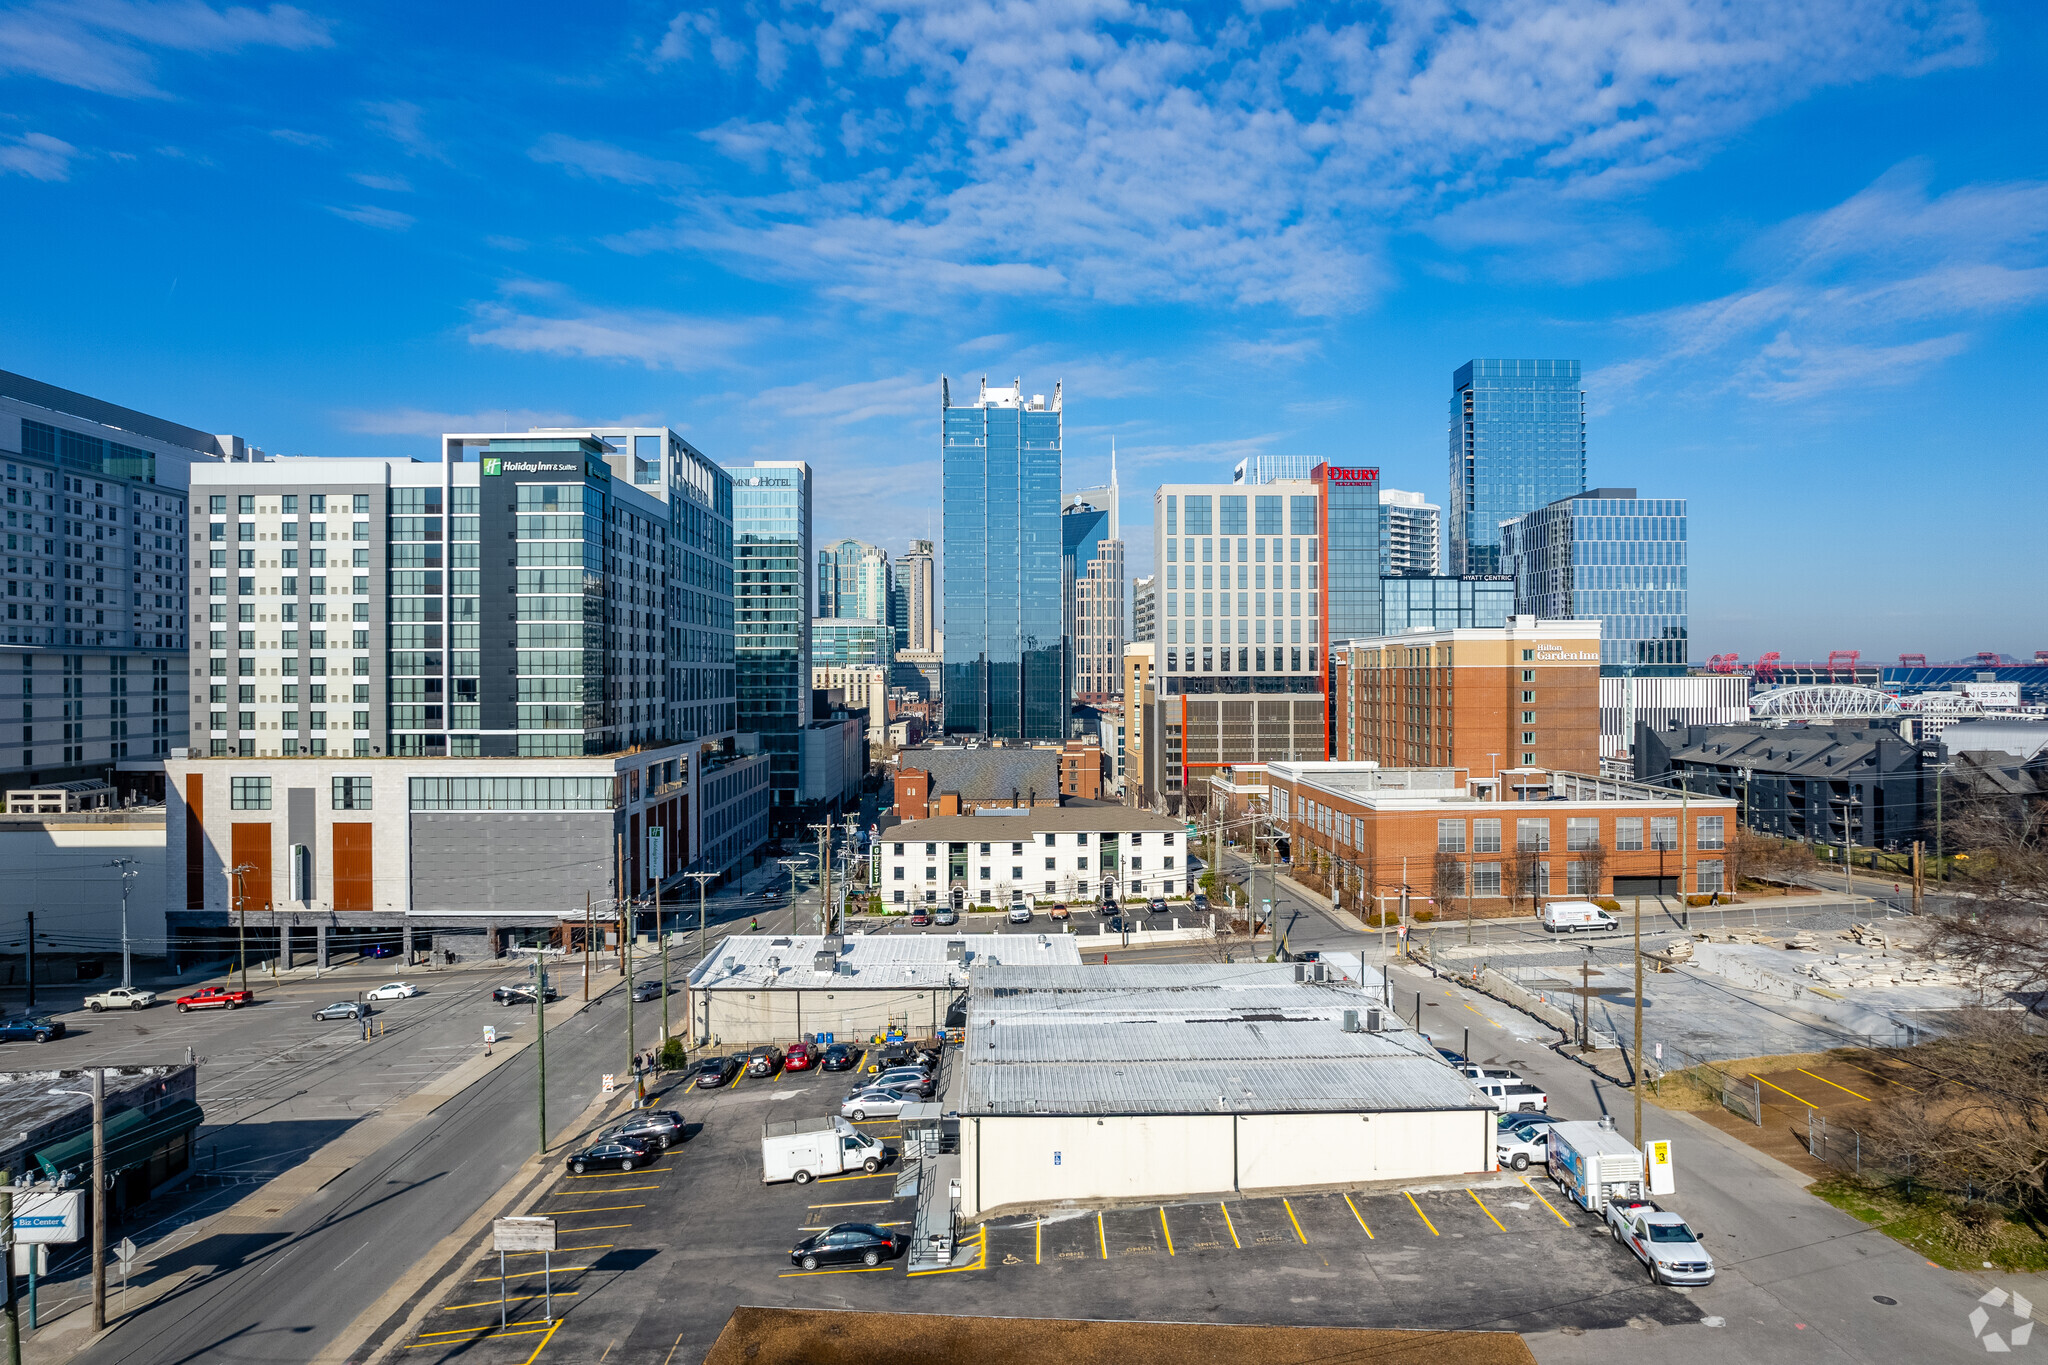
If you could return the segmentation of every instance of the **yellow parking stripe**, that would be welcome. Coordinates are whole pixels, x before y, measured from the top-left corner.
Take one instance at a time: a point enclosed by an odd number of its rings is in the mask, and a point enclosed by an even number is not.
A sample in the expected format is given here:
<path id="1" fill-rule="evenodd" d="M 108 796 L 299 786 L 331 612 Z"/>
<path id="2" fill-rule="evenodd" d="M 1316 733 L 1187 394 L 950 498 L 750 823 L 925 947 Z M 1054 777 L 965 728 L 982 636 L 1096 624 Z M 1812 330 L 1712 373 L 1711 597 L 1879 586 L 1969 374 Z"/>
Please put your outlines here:
<path id="1" fill-rule="evenodd" d="M 632 1187 L 610 1187 L 606 1193 L 613 1194 L 625 1192 L 637 1192 L 662 1188 L 662 1183 Z M 580 1194 L 580 1191 L 554 1191 L 555 1197 L 567 1197 Z"/>
<path id="2" fill-rule="evenodd" d="M 1505 1227 L 1473 1190 L 1468 1187 L 1466 1191 L 1486 1214 L 1502 1232 L 1508 1231 Z"/>
<path id="3" fill-rule="evenodd" d="M 1043 1221 L 1034 1224 L 1034 1265 L 1042 1264 L 1042 1241 Z"/>
<path id="4" fill-rule="evenodd" d="M 635 1204 L 622 1206 L 605 1206 L 583 1209 L 569 1209 L 546 1211 L 545 1216 L 555 1217 L 589 1212 L 616 1211 L 638 1209 L 643 1209 L 648 1206 L 644 1204 Z"/>
<path id="5" fill-rule="evenodd" d="M 894 1268 L 885 1264 L 872 1267 L 852 1267 L 829 1270 L 791 1272 L 780 1274 L 778 1278 L 790 1278 L 851 1273 L 878 1273 Z"/>
<path id="6" fill-rule="evenodd" d="M 1361 1228 L 1370 1240 L 1376 1240 L 1370 1228 L 1366 1223 L 1349 1194 L 1344 1195 L 1347 1204 L 1351 1209 Z"/>
<path id="7" fill-rule="evenodd" d="M 1283 1205 L 1287 1212 L 1298 1238 L 1302 1244 L 1306 1245 L 1308 1241 L 1288 1200 L 1283 1197 Z"/>
<path id="8" fill-rule="evenodd" d="M 1440 1235 L 1428 1218 L 1423 1212 L 1411 1193 L 1404 1190 L 1403 1193 L 1433 1236 Z"/>
<path id="9" fill-rule="evenodd" d="M 1815 1109 L 1819 1107 L 1789 1091 L 1762 1078 L 1754 1073 L 1750 1073 L 1751 1078 L 1758 1081 L 1762 1085 L 1766 1086 L 1785 1094 L 1811 1109 Z"/>
<path id="10" fill-rule="evenodd" d="M 561 1324 L 559 1318 L 548 1330 L 547 1334 L 528 1358 L 524 1365 L 533 1365 L 552 1337 Z"/>
<path id="11" fill-rule="evenodd" d="M 878 1200 L 848 1201 L 833 1203 L 826 1203 L 807 1206 L 812 1209 L 886 1205 L 897 1201 L 890 1199 L 880 1199 Z"/>
<path id="12" fill-rule="evenodd" d="M 1158 1210 L 1169 1256 L 1175 1255 L 1173 1244 L 1170 1231 L 1163 1206 Z"/>
<path id="13" fill-rule="evenodd" d="M 1803 1068 L 1794 1068 L 1805 1074 L 1830 1086 L 1861 1100 L 1869 1102 L 1870 1098 L 1847 1088 Z"/>
<path id="14" fill-rule="evenodd" d="M 896 1172 L 882 1172 L 875 1174 L 867 1174 L 822 1178 L 816 1183 L 842 1183 L 855 1180 L 892 1179 L 896 1178 Z"/>
<path id="15" fill-rule="evenodd" d="M 593 1225 L 576 1229 L 576 1231 L 583 1232 L 601 1230 L 613 1230 L 629 1228 L 633 1226 L 630 1222 L 611 1225 Z M 540 1254 L 538 1253 L 507 1253 L 511 1254 Z"/>
<path id="16" fill-rule="evenodd" d="M 1101 1259 L 1107 1261 L 1106 1236 L 1102 1215 L 1099 1211 L 1097 1216 L 1098 1228 L 1098 1236 Z"/>
<path id="17" fill-rule="evenodd" d="M 469 1308 L 499 1306 L 501 1299 L 471 1303 L 444 1306 L 440 1311 L 456 1311 Z M 545 1295 L 528 1295 L 512 1296 L 501 1301 L 506 1303 L 528 1301 L 545 1298 Z M 556 1291 L 553 1296 L 558 1298 L 576 1296 L 581 1291 Z"/>
<path id="18" fill-rule="evenodd" d="M 422 1334 L 422 1339 L 406 1347 L 406 1349 L 420 1349 L 430 1347 L 448 1348 L 459 1344 L 448 1340 L 428 1340 L 429 1337 L 463 1336 L 472 1341 L 532 1335 L 552 1334 L 554 1326 L 501 1331 L 485 1329 L 471 1329 L 452 1333 Z"/>
<path id="19" fill-rule="evenodd" d="M 1521 1181 L 1539 1201 L 1563 1223 L 1567 1226 L 1571 1226 L 1571 1220 L 1560 1213 L 1525 1177 L 1519 1177 Z"/>
<path id="20" fill-rule="evenodd" d="M 881 1227 L 910 1225 L 910 1220 L 897 1220 L 886 1222 L 879 1222 L 871 1225 Z M 804 1231 L 828 1231 L 831 1225 L 803 1225 L 798 1229 Z"/>
<path id="21" fill-rule="evenodd" d="M 544 1270 L 516 1272 L 497 1277 L 479 1277 L 472 1282 L 478 1283 L 495 1283 L 504 1280 L 511 1280 L 555 1273 L 565 1273 L 593 1268 L 589 1266 L 564 1265 L 560 1266 L 544 1267 Z"/>
<path id="22" fill-rule="evenodd" d="M 1231 1237 L 1234 1248 L 1241 1249 L 1241 1244 L 1234 1228 L 1234 1223 L 1229 1214 L 1226 1203 L 1219 1203 L 1219 1207 L 1222 1211 L 1226 1220 L 1226 1225 Z"/>
<path id="23" fill-rule="evenodd" d="M 732 1082 L 726 1088 L 736 1088 L 745 1077 L 746 1073 L 745 1067 L 742 1066 Z"/>
<path id="24" fill-rule="evenodd" d="M 624 1171 L 578 1175 L 570 1174 L 566 1179 L 586 1180 L 604 1178 L 616 1178 L 627 1175 L 635 1175 L 644 1176 L 657 1173 L 663 1173 L 670 1168 L 662 1167 L 652 1167 L 630 1172 Z"/>

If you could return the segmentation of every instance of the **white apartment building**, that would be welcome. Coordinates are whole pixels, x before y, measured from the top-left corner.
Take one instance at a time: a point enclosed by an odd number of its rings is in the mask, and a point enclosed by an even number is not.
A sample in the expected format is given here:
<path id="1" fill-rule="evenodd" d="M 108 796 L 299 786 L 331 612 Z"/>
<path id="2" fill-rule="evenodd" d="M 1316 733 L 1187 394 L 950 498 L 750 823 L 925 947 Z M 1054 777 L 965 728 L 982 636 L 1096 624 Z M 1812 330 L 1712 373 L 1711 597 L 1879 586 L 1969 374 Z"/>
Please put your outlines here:
<path id="1" fill-rule="evenodd" d="M 1381 513 L 1380 546 L 1382 559 L 1381 574 L 1411 576 L 1432 576 L 1438 572 L 1441 508 L 1427 501 L 1422 493 L 1382 488 L 1379 494 Z"/>
<path id="2" fill-rule="evenodd" d="M 880 892 L 888 905 L 947 905 L 959 912 L 972 908 L 1096 901 L 1106 898 L 1186 897 L 1194 892 L 1194 873 L 1187 863 L 1183 822 L 1127 807 L 1111 806 L 1026 806 L 904 822 L 882 831 L 876 842 L 882 857 Z"/>

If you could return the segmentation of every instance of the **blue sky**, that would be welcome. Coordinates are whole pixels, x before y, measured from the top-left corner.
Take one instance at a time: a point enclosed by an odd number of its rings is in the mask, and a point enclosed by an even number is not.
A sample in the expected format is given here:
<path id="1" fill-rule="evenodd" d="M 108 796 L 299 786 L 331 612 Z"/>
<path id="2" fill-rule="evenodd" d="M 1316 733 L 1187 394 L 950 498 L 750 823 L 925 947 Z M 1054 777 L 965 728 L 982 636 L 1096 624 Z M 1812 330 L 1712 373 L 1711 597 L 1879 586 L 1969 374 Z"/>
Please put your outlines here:
<path id="1" fill-rule="evenodd" d="M 1147 7 L 1111 0 L 903 5 L 268 5 L 45 0 L 0 10 L 0 226 L 10 267 L 0 297 L 0 366 L 289 453 L 430 455 L 437 431 L 576 421 L 667 421 L 720 461 L 804 457 L 818 470 L 818 532 L 901 544 L 936 520 L 937 375 L 1066 384 L 1069 484 L 1098 480 L 1113 436 L 1138 522 L 1154 482 L 1215 471 L 1259 451 L 1380 465 L 1386 484 L 1444 495 L 1449 372 L 1471 356 L 1579 357 L 1587 369 L 1590 481 L 1692 499 L 1694 655 L 2048 649 L 2042 580 L 2048 211 L 2042 87 L 2048 37 L 2039 7 L 1945 0 L 1742 3 Z"/>

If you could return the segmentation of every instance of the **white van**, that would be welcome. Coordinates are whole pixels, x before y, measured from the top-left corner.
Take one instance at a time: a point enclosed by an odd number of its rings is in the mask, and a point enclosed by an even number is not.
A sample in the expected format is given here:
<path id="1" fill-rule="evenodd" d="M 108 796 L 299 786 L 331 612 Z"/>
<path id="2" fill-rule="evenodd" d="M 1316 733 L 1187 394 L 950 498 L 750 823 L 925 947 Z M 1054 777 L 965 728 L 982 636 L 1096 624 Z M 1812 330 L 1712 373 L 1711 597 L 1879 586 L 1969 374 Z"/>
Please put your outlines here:
<path id="1" fill-rule="evenodd" d="M 1540 911 L 1540 923 L 1546 931 L 1554 933 L 1575 933 L 1583 930 L 1599 932 L 1618 930 L 1618 920 L 1596 905 L 1588 901 L 1563 900 L 1546 903 Z"/>
<path id="2" fill-rule="evenodd" d="M 835 1175 L 857 1166 L 872 1174 L 894 1159 L 897 1151 L 860 1132 L 843 1118 L 822 1117 L 810 1119 L 773 1121 L 763 1125 L 763 1184 L 792 1179 L 800 1185 L 822 1176 Z"/>

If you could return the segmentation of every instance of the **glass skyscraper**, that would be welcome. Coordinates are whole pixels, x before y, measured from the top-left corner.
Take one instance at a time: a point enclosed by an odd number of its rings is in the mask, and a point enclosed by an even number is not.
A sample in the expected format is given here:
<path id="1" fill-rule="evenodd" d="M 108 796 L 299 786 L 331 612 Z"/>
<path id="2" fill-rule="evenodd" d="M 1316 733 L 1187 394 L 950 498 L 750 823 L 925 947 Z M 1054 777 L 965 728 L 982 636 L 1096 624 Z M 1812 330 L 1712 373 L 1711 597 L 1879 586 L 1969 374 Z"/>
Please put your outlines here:
<path id="1" fill-rule="evenodd" d="M 1585 420 L 1578 360 L 1472 360 L 1454 372 L 1449 434 L 1449 575 L 1496 575 L 1506 573 L 1500 547 L 1500 524 L 1585 488 Z"/>
<path id="2" fill-rule="evenodd" d="M 800 802 L 802 729 L 808 721 L 811 685 L 812 527 L 811 471 L 805 463 L 795 460 L 728 467 L 733 479 L 736 688 L 740 731 L 757 733 L 771 763 L 771 799 L 777 808 L 793 808 Z"/>
<path id="3" fill-rule="evenodd" d="M 1633 488 L 1599 488 L 1561 499 L 1529 512 L 1503 528 L 1503 557 L 1514 576 L 1516 612 L 1551 619 L 1599 619 L 1603 670 L 1682 674 L 1688 661 L 1687 500 L 1638 498 Z"/>
<path id="4" fill-rule="evenodd" d="M 888 619 L 892 579 L 888 552 L 859 540 L 844 539 L 817 552 L 818 618 Z"/>
<path id="5" fill-rule="evenodd" d="M 1063 427 L 1061 386 L 1050 395 L 1025 395 L 1021 383 L 991 390 L 984 377 L 975 400 L 955 405 L 948 380 L 941 379 L 944 596 L 944 707 L 946 731 L 1002 738 L 1062 739 L 1067 715 L 1062 618 L 1060 509 Z"/>

